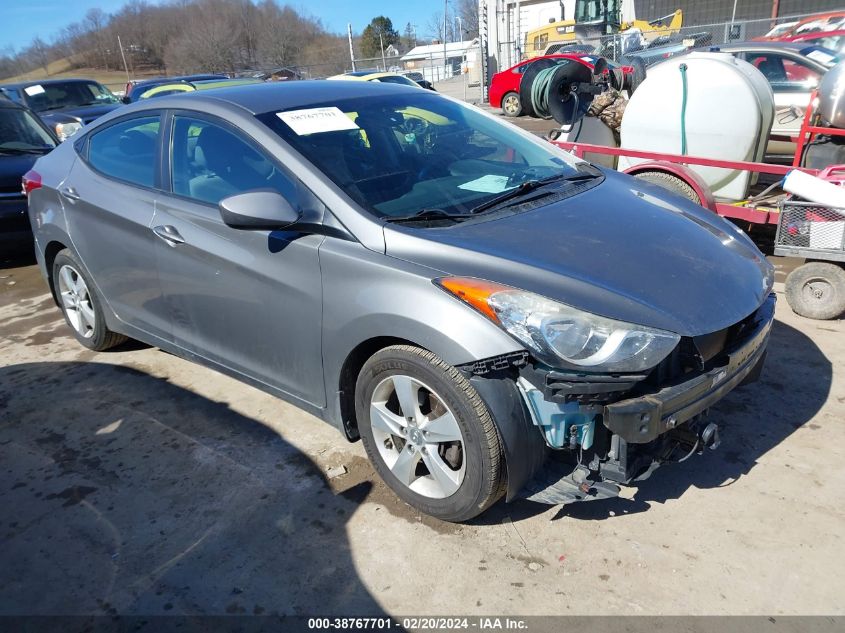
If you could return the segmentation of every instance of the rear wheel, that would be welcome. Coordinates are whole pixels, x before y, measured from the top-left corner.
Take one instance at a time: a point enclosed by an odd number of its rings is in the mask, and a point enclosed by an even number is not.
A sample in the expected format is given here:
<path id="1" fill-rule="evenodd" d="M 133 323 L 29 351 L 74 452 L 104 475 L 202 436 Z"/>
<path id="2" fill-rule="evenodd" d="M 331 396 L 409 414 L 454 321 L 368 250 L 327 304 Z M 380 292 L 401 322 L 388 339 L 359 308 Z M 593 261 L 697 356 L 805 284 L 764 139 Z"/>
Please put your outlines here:
<path id="1" fill-rule="evenodd" d="M 520 96 L 517 92 L 509 92 L 502 98 L 502 110 L 506 117 L 519 117 L 522 113 L 522 106 Z"/>
<path id="2" fill-rule="evenodd" d="M 701 203 L 699 196 L 691 186 L 681 178 L 665 172 L 657 171 L 644 171 L 634 175 L 635 178 L 660 186 L 672 192 L 687 198 L 697 204 Z"/>
<path id="3" fill-rule="evenodd" d="M 464 376 L 430 352 L 413 346 L 392 346 L 377 353 L 364 364 L 356 385 L 356 410 L 360 434 L 369 457 L 382 479 L 403 500 L 424 513 L 448 521 L 464 521 L 479 515 L 500 497 L 504 489 L 504 462 L 497 432 L 489 412 L 478 394 Z"/>
<path id="4" fill-rule="evenodd" d="M 83 346 L 96 351 L 104 351 L 126 340 L 125 336 L 111 331 L 107 328 L 99 300 L 93 289 L 93 285 L 84 272 L 83 268 L 74 255 L 69 249 L 64 249 L 57 254 L 53 264 L 53 283 L 63 314 L 75 337 Z"/>
<path id="5" fill-rule="evenodd" d="M 811 262 L 798 267 L 789 274 L 785 283 L 787 301 L 795 313 L 805 317 L 822 320 L 836 318 L 845 312 L 845 269 L 835 264 L 823 262 Z"/>

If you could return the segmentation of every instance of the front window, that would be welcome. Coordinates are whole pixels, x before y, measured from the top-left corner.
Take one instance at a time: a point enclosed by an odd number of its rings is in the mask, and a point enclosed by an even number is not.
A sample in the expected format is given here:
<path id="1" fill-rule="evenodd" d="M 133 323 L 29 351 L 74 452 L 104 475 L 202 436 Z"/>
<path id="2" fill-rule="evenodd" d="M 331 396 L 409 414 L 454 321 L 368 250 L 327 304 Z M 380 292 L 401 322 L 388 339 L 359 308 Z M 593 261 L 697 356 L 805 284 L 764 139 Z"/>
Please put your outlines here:
<path id="1" fill-rule="evenodd" d="M 27 96 L 27 103 L 29 107 L 39 112 L 64 108 L 106 104 L 119 104 L 118 98 L 102 85 L 96 82 L 88 82 L 70 81 L 45 84 L 37 84 L 28 86 L 23 89 Z"/>
<path id="2" fill-rule="evenodd" d="M 821 77 L 820 73 L 809 67 L 796 61 L 777 54 L 766 53 L 768 54 L 750 54 L 748 60 L 766 77 L 774 92 L 809 92 L 817 86 Z"/>
<path id="3" fill-rule="evenodd" d="M 295 188 L 292 181 L 284 174 L 260 151 L 250 142 L 236 134 L 231 130 L 208 120 L 178 115 L 173 120 L 171 151 L 172 189 L 174 193 L 197 201 L 215 205 L 228 196 L 256 189 L 272 188 L 292 201 L 295 196 Z"/>
<path id="4" fill-rule="evenodd" d="M 54 148 L 56 144 L 50 135 L 34 118 L 30 113 L 22 109 L 14 108 L 0 108 L 0 153 L 27 153 L 35 151 L 42 151 Z"/>
<path id="5" fill-rule="evenodd" d="M 421 91 L 417 94 L 362 97 L 311 105 L 306 108 L 262 114 L 258 117 L 364 208 L 379 217 L 403 217 L 433 209 L 453 215 L 464 214 L 525 182 L 576 174 L 575 159 L 546 143 L 527 138 L 510 126 L 490 119 L 470 107 Z"/>
<path id="6" fill-rule="evenodd" d="M 601 22 L 618 23 L 619 19 L 617 15 L 619 11 L 618 5 L 616 0 L 577 0 L 575 10 L 575 24 Z"/>

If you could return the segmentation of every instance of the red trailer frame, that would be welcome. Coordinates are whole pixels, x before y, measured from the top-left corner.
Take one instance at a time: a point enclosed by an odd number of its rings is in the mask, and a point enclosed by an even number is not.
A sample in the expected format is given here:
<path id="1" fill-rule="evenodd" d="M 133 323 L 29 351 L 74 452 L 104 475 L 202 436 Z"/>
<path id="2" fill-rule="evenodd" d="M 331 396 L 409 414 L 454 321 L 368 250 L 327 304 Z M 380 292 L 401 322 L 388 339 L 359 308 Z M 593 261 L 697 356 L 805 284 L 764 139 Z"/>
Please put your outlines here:
<path id="1" fill-rule="evenodd" d="M 612 156 L 623 156 L 646 159 L 646 163 L 640 163 L 623 171 L 633 176 L 638 173 L 659 171 L 678 177 L 694 189 L 699 198 L 701 205 L 725 217 L 757 224 L 777 224 L 779 216 L 778 207 L 754 206 L 753 199 L 747 199 L 730 202 L 716 201 L 709 189 L 699 176 L 687 166 L 692 165 L 732 169 L 779 176 L 784 176 L 795 168 L 813 175 L 818 175 L 821 171 L 799 167 L 806 146 L 816 135 L 845 136 L 845 130 L 810 125 L 814 120 L 817 93 L 813 92 L 810 103 L 806 110 L 799 136 L 793 140 L 797 143 L 792 166 L 743 161 L 730 161 L 694 156 L 645 151 L 596 145 L 586 143 L 557 141 L 551 142 L 581 158 L 588 153 Z"/>

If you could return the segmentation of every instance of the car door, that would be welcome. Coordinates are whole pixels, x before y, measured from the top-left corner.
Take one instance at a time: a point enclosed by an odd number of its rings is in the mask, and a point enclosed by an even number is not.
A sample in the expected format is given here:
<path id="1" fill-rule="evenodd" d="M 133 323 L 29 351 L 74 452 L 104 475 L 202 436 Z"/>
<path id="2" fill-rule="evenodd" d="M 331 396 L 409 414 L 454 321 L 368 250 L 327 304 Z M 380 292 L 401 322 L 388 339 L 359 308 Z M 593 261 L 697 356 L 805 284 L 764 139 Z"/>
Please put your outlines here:
<path id="1" fill-rule="evenodd" d="M 789 137 L 795 136 L 799 133 L 805 110 L 809 103 L 811 93 L 818 85 L 822 75 L 807 63 L 784 54 L 769 52 L 749 52 L 745 54 L 747 60 L 765 76 L 772 88 L 775 104 L 775 115 L 772 127 L 772 136 Z"/>
<path id="2" fill-rule="evenodd" d="M 191 112 L 175 112 L 169 125 L 170 194 L 158 201 L 153 226 L 161 237 L 157 244 L 157 258 L 164 297 L 170 309 L 175 343 L 186 351 L 321 407 L 326 401 L 322 383 L 321 340 L 322 303 L 318 248 L 324 237 L 291 232 L 233 229 L 223 224 L 217 203 L 227 196 L 255 189 L 275 189 L 297 207 L 300 184 L 268 155 L 265 150 L 233 126 L 221 120 Z"/>
<path id="3" fill-rule="evenodd" d="M 151 231 L 158 183 L 158 165 L 160 150 L 161 118 L 158 112 L 144 111 L 133 116 L 115 121 L 87 136 L 76 146 L 79 156 L 59 190 L 68 224 L 68 230 L 75 250 L 90 273 L 101 296 L 119 318 L 130 326 L 164 340 L 169 339 L 170 319 L 162 302 L 155 257 L 158 240 Z"/>

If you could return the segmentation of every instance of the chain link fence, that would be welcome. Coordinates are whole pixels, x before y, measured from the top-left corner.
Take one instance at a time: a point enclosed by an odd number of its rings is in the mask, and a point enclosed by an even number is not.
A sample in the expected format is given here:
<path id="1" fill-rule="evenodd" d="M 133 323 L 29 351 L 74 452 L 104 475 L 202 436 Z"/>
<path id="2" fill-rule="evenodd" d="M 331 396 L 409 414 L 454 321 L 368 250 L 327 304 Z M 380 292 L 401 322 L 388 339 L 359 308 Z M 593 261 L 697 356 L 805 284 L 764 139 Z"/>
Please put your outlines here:
<path id="1" fill-rule="evenodd" d="M 577 38 L 574 32 L 564 34 L 559 37 L 527 37 L 522 41 L 507 41 L 498 43 L 497 57 L 500 69 L 508 67 L 524 59 L 540 55 L 574 51 L 580 51 L 598 54 L 618 62 L 637 56 L 649 65 L 696 47 L 723 45 L 750 40 L 767 34 L 778 25 L 785 25 L 796 22 L 812 14 L 807 13 L 771 18 L 718 21 L 684 26 L 676 30 L 641 31 L 637 29 L 631 29 L 623 33 L 599 37 Z"/>
<path id="2" fill-rule="evenodd" d="M 254 77 L 267 80 L 301 80 L 322 79 L 336 75 L 357 71 L 385 72 L 403 75 L 415 81 L 430 82 L 436 91 L 473 102 L 481 101 L 482 58 L 479 40 L 468 42 L 447 43 L 445 52 L 442 44 L 418 46 L 404 54 L 355 59 L 354 64 L 347 51 L 345 59 L 334 56 L 334 61 L 312 64 L 304 64 L 281 68 L 255 68 L 243 70 L 236 74 L 240 77 Z"/>

